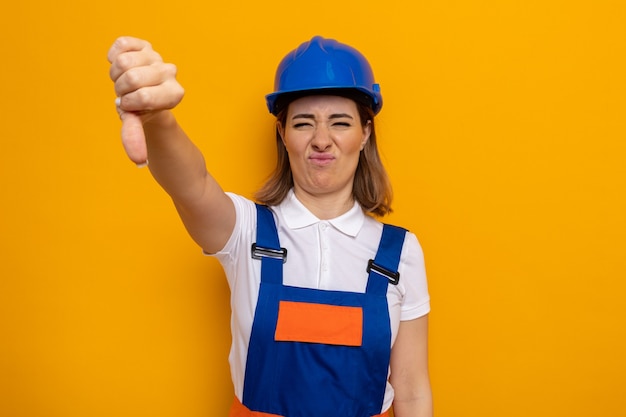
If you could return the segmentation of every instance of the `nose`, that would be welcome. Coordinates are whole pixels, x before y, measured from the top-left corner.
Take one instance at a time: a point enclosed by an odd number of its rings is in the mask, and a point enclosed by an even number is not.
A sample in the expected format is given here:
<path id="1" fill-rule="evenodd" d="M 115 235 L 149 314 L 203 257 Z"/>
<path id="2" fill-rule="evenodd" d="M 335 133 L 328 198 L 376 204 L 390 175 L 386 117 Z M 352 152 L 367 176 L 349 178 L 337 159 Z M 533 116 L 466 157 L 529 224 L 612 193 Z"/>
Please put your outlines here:
<path id="1" fill-rule="evenodd" d="M 332 139 L 330 133 L 328 129 L 325 125 L 320 125 L 315 129 L 313 139 L 312 137 L 311 143 L 313 147 L 316 151 L 323 151 L 328 149 L 332 144 Z"/>

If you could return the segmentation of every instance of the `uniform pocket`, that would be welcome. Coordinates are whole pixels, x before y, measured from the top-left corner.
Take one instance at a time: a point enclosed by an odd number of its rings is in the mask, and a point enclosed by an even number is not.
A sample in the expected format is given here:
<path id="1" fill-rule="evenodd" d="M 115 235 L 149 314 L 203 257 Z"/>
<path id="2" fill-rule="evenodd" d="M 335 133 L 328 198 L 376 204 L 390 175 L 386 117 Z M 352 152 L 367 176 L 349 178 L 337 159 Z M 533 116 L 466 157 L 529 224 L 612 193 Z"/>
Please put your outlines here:
<path id="1" fill-rule="evenodd" d="M 287 301 L 280 301 L 279 306 L 278 318 L 275 336 L 276 341 L 302 342 L 349 346 L 361 346 L 362 340 L 363 313 L 361 307 L 341 306 L 324 304 Z"/>

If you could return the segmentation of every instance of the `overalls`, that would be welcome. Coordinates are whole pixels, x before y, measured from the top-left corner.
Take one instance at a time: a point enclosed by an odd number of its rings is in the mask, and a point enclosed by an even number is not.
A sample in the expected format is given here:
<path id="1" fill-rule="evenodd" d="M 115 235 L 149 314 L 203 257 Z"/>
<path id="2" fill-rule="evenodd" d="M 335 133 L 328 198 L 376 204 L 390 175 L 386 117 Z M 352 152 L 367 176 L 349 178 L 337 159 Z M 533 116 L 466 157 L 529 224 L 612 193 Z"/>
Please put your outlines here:
<path id="1" fill-rule="evenodd" d="M 253 257 L 261 260 L 261 284 L 251 334 L 245 372 L 242 403 L 236 399 L 229 416 L 338 417 L 370 417 L 380 415 L 383 404 L 390 358 L 391 330 L 386 294 L 388 283 L 397 284 L 399 277 L 397 270 L 406 230 L 385 224 L 376 257 L 362 268 L 370 273 L 365 293 L 320 290 L 287 286 L 283 285 L 282 265 L 286 260 L 286 250 L 281 248 L 272 212 L 265 206 L 257 205 L 257 241 L 253 246 Z"/>

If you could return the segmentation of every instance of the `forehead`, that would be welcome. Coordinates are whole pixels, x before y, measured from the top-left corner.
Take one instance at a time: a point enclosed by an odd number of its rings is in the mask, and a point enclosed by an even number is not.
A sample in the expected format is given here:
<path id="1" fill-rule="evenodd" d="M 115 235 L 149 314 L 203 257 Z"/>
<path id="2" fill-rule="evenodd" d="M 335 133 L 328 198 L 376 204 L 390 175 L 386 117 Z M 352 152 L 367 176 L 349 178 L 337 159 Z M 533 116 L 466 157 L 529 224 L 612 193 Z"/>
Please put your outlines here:
<path id="1" fill-rule="evenodd" d="M 345 97 L 330 95 L 313 95 L 299 98 L 291 102 L 288 109 L 288 114 L 293 115 L 302 113 L 311 114 L 325 114 L 344 113 L 354 115 L 358 114 L 357 105 L 353 100 Z"/>

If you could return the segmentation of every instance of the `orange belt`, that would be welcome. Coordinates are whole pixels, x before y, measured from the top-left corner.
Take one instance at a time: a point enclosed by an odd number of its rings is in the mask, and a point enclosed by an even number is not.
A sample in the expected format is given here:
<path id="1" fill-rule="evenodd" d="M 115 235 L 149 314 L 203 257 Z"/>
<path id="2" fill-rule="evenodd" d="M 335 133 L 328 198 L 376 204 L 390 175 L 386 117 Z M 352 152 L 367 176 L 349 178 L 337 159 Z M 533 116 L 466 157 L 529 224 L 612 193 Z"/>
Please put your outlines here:
<path id="1" fill-rule="evenodd" d="M 261 412 L 253 411 L 244 406 L 237 397 L 235 397 L 229 413 L 229 417 L 283 417 L 279 415 Z M 389 411 L 385 411 L 384 413 L 371 417 L 390 417 Z"/>

